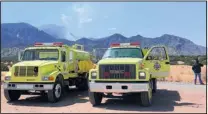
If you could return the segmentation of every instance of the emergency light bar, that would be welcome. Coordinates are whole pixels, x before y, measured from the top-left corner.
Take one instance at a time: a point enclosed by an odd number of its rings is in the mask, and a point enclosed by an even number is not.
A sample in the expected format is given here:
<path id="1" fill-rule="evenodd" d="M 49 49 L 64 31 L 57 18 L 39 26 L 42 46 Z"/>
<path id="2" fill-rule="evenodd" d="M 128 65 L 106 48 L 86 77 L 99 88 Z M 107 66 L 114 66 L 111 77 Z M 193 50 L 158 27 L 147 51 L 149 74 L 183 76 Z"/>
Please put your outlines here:
<path id="1" fill-rule="evenodd" d="M 140 45 L 139 42 L 133 42 L 131 43 L 113 43 L 112 42 L 111 47 L 120 47 L 133 46 L 139 46 Z"/>
<path id="2" fill-rule="evenodd" d="M 60 47 L 64 44 L 61 42 L 56 42 L 52 43 L 35 43 L 34 47 L 35 46 L 60 46 Z"/>

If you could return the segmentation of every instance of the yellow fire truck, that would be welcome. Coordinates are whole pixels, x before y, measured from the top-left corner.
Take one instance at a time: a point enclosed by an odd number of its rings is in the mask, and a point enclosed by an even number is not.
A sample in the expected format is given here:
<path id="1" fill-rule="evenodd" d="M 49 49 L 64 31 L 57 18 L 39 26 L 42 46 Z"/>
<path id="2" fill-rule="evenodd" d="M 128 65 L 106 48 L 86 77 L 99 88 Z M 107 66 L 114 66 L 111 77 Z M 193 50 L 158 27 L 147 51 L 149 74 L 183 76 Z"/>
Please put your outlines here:
<path id="1" fill-rule="evenodd" d="M 91 61 L 92 57 L 88 52 L 84 51 L 84 46 L 76 44 L 71 47 L 60 42 L 56 42 L 54 43 L 35 43 L 35 45 L 31 47 L 26 48 L 23 52 L 19 54 L 19 60 L 21 61 L 13 65 L 10 72 L 6 75 L 4 83 L 4 94 L 7 100 L 10 101 L 18 100 L 22 94 L 40 94 L 47 95 L 49 102 L 56 102 L 60 100 L 63 96 L 64 90 L 69 89 L 69 86 L 73 86 L 75 85 L 78 89 L 83 90 L 88 90 L 88 78 L 89 70 L 93 68 L 94 66 L 93 62 Z"/>
<path id="2" fill-rule="evenodd" d="M 101 60 L 97 63 L 97 67 L 90 70 L 89 75 L 89 97 L 90 101 L 93 106 L 99 105 L 101 102 L 103 97 L 109 97 L 122 96 L 132 94 L 136 95 L 136 99 L 141 102 L 141 106 L 150 106 L 152 103 L 152 93 L 156 92 L 157 88 L 157 78 L 163 78 L 168 76 L 170 67 L 169 62 L 169 57 L 165 46 L 154 46 L 149 49 L 145 48 L 144 49 L 140 48 L 139 42 L 134 42 L 132 43 L 116 43 L 112 44 L 110 48 L 107 49 Z"/>

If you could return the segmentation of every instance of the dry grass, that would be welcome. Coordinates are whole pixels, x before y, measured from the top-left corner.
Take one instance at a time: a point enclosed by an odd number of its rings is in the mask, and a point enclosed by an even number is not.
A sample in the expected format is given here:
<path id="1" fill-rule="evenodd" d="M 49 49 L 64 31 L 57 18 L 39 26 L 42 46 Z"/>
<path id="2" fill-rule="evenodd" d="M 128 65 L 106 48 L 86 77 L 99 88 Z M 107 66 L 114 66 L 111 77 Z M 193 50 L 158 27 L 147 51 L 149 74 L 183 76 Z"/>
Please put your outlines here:
<path id="1" fill-rule="evenodd" d="M 159 79 L 161 80 L 177 82 L 193 82 L 194 80 L 194 74 L 192 70 L 192 66 L 182 65 L 171 65 L 169 77 L 168 77 L 164 79 Z M 203 68 L 202 66 L 202 71 L 201 73 L 203 82 L 206 82 L 206 66 L 204 66 Z"/>

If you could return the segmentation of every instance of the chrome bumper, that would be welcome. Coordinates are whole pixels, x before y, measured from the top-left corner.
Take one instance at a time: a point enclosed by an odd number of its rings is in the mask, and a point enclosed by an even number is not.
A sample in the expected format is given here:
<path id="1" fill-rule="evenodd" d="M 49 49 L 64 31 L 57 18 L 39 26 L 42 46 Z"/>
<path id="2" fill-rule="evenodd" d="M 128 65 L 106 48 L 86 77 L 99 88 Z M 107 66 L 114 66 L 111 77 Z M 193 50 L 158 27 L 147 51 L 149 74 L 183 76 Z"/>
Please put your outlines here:
<path id="1" fill-rule="evenodd" d="M 111 93 L 115 92 L 122 93 L 137 92 L 141 92 L 148 91 L 149 87 L 149 84 L 147 83 L 105 83 L 93 82 L 89 82 L 89 90 L 92 92 L 100 92 Z"/>
<path id="2" fill-rule="evenodd" d="M 18 83 L 4 83 L 3 86 L 4 89 L 11 90 L 52 90 L 53 88 L 53 84 L 26 84 L 20 83 L 22 84 Z"/>

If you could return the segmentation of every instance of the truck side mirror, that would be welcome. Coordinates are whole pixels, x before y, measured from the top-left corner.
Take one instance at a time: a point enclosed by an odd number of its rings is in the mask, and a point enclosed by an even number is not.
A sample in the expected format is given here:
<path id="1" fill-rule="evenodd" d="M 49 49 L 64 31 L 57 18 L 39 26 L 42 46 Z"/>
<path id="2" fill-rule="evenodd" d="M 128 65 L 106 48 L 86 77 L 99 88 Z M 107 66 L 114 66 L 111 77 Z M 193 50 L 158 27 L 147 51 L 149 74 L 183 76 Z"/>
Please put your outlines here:
<path id="1" fill-rule="evenodd" d="M 18 54 L 18 61 L 21 61 L 24 53 L 24 51 L 19 51 Z"/>
<path id="2" fill-rule="evenodd" d="M 147 59 L 148 60 L 152 60 L 153 59 L 152 56 L 148 56 Z"/>
<path id="3" fill-rule="evenodd" d="M 61 61 L 64 62 L 66 61 L 66 54 L 67 53 L 63 52 L 62 53 L 61 59 L 62 57 Z"/>
<path id="4" fill-rule="evenodd" d="M 65 62 L 65 56 L 62 57 L 62 62 Z"/>

